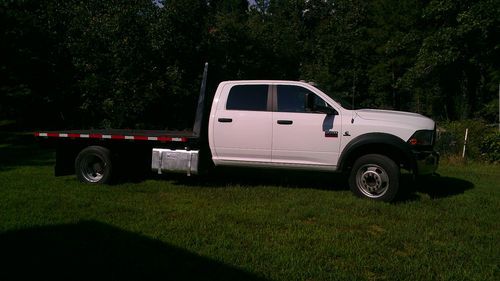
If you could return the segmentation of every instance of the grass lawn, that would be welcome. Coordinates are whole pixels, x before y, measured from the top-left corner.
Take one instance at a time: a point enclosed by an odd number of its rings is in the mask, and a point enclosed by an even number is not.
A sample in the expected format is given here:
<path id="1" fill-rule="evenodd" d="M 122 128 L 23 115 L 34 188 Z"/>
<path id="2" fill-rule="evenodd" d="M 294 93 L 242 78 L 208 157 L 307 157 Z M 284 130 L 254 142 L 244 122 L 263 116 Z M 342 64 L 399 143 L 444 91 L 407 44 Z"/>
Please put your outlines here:
<path id="1" fill-rule="evenodd" d="M 81 184 L 73 177 L 53 177 L 53 154 L 32 144 L 31 137 L 0 133 L 0 280 L 21 279 L 82 280 L 160 279 L 165 280 L 500 280 L 500 167 L 475 163 L 463 164 L 442 164 L 439 169 L 441 177 L 416 184 L 417 191 L 404 201 L 392 204 L 372 202 L 355 198 L 337 176 L 287 172 L 233 171 L 224 169 L 211 178 L 189 178 L 178 175 L 162 177 L 153 176 L 138 182 L 128 182 L 110 186 L 94 186 Z"/>

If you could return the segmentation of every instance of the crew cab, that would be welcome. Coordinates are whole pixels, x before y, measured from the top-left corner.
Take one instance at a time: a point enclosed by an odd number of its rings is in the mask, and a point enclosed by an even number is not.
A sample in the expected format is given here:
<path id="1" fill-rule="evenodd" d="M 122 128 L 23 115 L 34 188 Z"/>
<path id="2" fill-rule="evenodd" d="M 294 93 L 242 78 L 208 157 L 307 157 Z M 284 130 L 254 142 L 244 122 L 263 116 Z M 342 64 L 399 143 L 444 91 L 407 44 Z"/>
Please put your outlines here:
<path id="1" fill-rule="evenodd" d="M 350 188 L 355 195 L 372 200 L 391 201 L 404 187 L 400 185 L 400 170 L 405 169 L 416 175 L 433 174 L 437 168 L 439 156 L 433 149 L 436 135 L 436 126 L 433 120 L 416 113 L 370 109 L 352 110 L 343 107 L 340 101 L 332 97 L 313 84 L 297 81 L 257 80 L 226 81 L 219 84 L 213 98 L 209 112 L 204 115 L 206 67 L 202 84 L 194 129 L 189 132 L 119 130 L 79 130 L 51 132 L 36 132 L 35 136 L 56 146 L 56 175 L 76 174 L 81 181 L 95 184 L 111 182 L 119 167 L 141 164 L 158 173 L 181 172 L 188 174 L 198 174 L 209 166 L 233 166 L 311 170 L 347 173 Z M 208 115 L 208 122 L 204 122 L 203 117 Z"/>

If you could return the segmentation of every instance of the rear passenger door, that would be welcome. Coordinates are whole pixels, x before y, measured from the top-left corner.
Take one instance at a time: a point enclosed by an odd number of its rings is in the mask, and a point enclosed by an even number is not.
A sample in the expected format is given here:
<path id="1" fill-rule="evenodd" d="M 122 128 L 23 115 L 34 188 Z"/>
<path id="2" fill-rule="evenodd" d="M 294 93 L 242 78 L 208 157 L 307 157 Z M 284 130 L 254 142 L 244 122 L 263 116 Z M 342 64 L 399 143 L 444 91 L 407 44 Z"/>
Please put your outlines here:
<path id="1" fill-rule="evenodd" d="M 340 116 L 334 108 L 326 102 L 319 96 L 308 89 L 300 86 L 290 85 L 276 85 L 274 98 L 273 129 L 272 155 L 273 163 L 277 164 L 305 166 L 312 165 L 316 168 L 329 170 L 335 167 L 339 156 L 341 123 Z"/>
<path id="2" fill-rule="evenodd" d="M 218 162 L 242 162 L 271 163 L 272 121 L 272 100 L 271 89 L 269 85 L 255 84 L 247 85 L 228 85 L 229 89 L 224 89 L 221 98 L 222 101 L 226 100 L 226 104 L 220 104 L 215 114 L 215 119 L 213 125 L 213 136 L 215 152 L 213 159 Z"/>

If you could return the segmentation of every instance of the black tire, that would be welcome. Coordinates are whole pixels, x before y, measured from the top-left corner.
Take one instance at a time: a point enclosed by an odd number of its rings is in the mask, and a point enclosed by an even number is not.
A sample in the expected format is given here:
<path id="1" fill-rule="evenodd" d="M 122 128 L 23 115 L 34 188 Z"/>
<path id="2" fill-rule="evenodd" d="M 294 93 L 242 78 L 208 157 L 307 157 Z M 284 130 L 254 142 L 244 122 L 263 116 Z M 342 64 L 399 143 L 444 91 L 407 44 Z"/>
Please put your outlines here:
<path id="1" fill-rule="evenodd" d="M 99 184 L 103 184 L 110 183 L 112 178 L 113 168 L 111 157 L 110 150 L 104 147 L 98 146 L 89 146 L 84 149 L 80 152 L 76 158 L 75 163 L 75 170 L 77 177 L 80 181 L 84 183 Z"/>
<path id="2" fill-rule="evenodd" d="M 391 159 L 383 155 L 375 154 L 369 154 L 360 157 L 355 162 L 350 173 L 349 180 L 349 185 L 351 190 L 356 196 L 372 200 L 389 202 L 394 200 L 399 190 L 400 174 L 400 170 L 397 164 Z"/>

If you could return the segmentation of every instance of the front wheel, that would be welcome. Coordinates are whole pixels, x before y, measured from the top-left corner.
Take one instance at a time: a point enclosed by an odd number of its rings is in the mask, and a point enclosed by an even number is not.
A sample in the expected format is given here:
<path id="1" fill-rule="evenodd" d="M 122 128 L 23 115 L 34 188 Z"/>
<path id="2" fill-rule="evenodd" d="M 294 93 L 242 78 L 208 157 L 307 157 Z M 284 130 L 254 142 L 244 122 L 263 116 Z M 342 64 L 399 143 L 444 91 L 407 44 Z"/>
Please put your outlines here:
<path id="1" fill-rule="evenodd" d="M 75 161 L 75 171 L 79 180 L 82 182 L 87 183 L 100 184 L 109 183 L 111 179 L 113 167 L 112 166 L 111 157 L 109 149 L 99 146 L 89 146 L 82 150 L 78 155 Z"/>
<path id="2" fill-rule="evenodd" d="M 398 192 L 399 188 L 400 170 L 396 163 L 391 159 L 383 155 L 375 154 L 369 154 L 361 157 L 356 160 L 350 173 L 349 180 L 349 185 L 352 192 L 359 197 L 373 200 L 390 202 L 395 198 Z"/>

